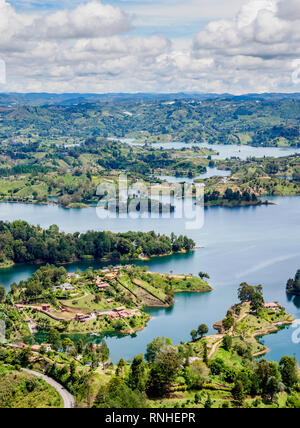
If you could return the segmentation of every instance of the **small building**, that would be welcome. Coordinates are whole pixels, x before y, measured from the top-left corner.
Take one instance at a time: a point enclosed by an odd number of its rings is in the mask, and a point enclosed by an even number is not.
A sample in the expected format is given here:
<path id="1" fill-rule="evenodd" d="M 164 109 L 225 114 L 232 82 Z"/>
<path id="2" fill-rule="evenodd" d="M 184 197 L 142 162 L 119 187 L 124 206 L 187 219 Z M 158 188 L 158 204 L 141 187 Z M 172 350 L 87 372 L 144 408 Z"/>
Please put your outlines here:
<path id="1" fill-rule="evenodd" d="M 129 318 L 132 316 L 132 312 L 127 310 L 125 310 L 119 313 L 120 318 L 124 319 Z"/>
<path id="2" fill-rule="evenodd" d="M 42 344 L 42 346 L 44 346 L 47 352 L 51 352 L 52 351 L 52 347 L 51 344 Z"/>
<path id="3" fill-rule="evenodd" d="M 54 286 L 52 287 L 52 291 L 59 291 L 57 290 L 66 291 L 73 291 L 75 290 L 75 286 L 74 288 L 70 283 L 65 283 L 63 284 L 58 286 Z"/>
<path id="4" fill-rule="evenodd" d="M 91 319 L 91 316 L 89 315 L 78 313 L 75 316 L 75 320 L 81 322 L 85 322 Z"/>
<path id="5" fill-rule="evenodd" d="M 114 300 L 110 298 L 105 301 L 108 303 L 113 303 L 114 301 Z"/>
<path id="6" fill-rule="evenodd" d="M 109 313 L 109 318 L 113 320 L 115 319 L 119 319 L 120 318 L 120 314 L 118 313 L 111 313 L 110 315 Z"/>
<path id="7" fill-rule="evenodd" d="M 20 348 L 21 349 L 25 349 L 26 348 L 26 344 L 22 342 L 18 342 L 17 344 L 16 342 L 16 347 Z"/>
<path id="8" fill-rule="evenodd" d="M 41 346 L 39 345 L 33 345 L 29 348 L 34 352 L 39 352 L 41 348 Z"/>
<path id="9" fill-rule="evenodd" d="M 41 308 L 42 308 L 43 311 L 48 312 L 51 310 L 51 305 L 49 304 L 42 304 Z"/>
<path id="10" fill-rule="evenodd" d="M 81 313 L 76 313 L 75 318 L 75 320 L 80 321 L 85 315 Z"/>
<path id="11" fill-rule="evenodd" d="M 124 306 L 116 308 L 113 310 L 118 313 L 119 313 L 126 310 L 126 307 Z"/>
<path id="12" fill-rule="evenodd" d="M 105 274 L 105 278 L 108 280 L 114 280 L 118 275 L 118 273 L 116 272 L 113 272 Z"/>
<path id="13" fill-rule="evenodd" d="M 97 351 L 99 347 L 97 344 L 93 343 L 91 346 L 91 350 L 94 352 L 98 352 Z"/>
<path id="14" fill-rule="evenodd" d="M 281 309 L 280 305 L 274 302 L 270 303 L 265 303 L 264 306 L 265 309 L 271 309 L 275 311 L 280 311 Z"/>
<path id="15" fill-rule="evenodd" d="M 75 273 L 68 273 L 67 275 L 68 279 L 73 279 L 71 278 L 78 279 L 80 278 L 80 275 Z"/>
<path id="16" fill-rule="evenodd" d="M 101 283 L 97 284 L 98 291 L 105 291 L 111 286 L 107 283 Z"/>

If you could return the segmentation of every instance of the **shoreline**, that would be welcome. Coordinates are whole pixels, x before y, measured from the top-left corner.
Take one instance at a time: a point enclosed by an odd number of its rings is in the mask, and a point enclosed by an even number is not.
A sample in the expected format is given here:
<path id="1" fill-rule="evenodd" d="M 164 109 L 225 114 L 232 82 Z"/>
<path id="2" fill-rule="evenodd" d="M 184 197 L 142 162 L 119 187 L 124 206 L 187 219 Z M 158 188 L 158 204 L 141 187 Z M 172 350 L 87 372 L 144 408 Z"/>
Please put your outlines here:
<path id="1" fill-rule="evenodd" d="M 254 333 L 253 337 L 256 341 L 258 343 L 263 346 L 259 341 L 257 338 L 266 336 L 270 334 L 279 332 L 280 330 L 279 326 L 288 325 L 292 325 L 295 320 L 294 319 L 290 313 L 289 315 L 293 318 L 290 320 L 283 321 L 276 323 L 274 323 L 272 328 L 270 327 L 269 329 Z M 270 353 L 270 348 L 266 347 L 265 348 L 265 349 L 256 353 L 253 354 L 253 357 L 255 357 L 267 354 L 269 351 Z"/>
<path id="2" fill-rule="evenodd" d="M 84 260 L 85 259 L 74 259 L 70 261 L 66 262 L 58 262 L 52 263 L 57 266 L 62 266 L 69 265 L 74 263 L 89 262 L 116 262 L 116 263 L 140 261 L 149 261 L 156 257 L 166 257 L 171 256 L 177 254 L 186 254 L 190 252 L 195 252 L 197 248 L 193 248 L 189 251 L 181 250 L 177 252 L 173 252 L 159 255 L 155 255 L 147 257 L 130 258 L 120 259 L 121 260 L 104 257 L 101 259 L 97 259 L 93 258 Z M 0 264 L 0 273 L 2 269 L 9 269 L 15 266 L 21 265 L 23 264 L 27 265 L 29 264 L 33 266 L 39 266 L 46 265 L 51 262 L 41 261 L 37 261 L 30 263 L 16 263 L 12 261 L 8 265 L 2 266 Z"/>
<path id="3" fill-rule="evenodd" d="M 67 206 L 61 205 L 55 202 L 50 201 L 46 202 L 21 201 L 6 201 L 0 200 L 0 204 L 20 204 L 38 206 L 42 206 L 44 207 L 49 206 L 56 207 L 68 210 L 74 209 L 75 210 L 84 209 L 88 209 L 97 208 L 97 205 L 88 205 L 84 203 L 75 203 L 79 206 L 72 206 L 72 203 Z M 266 201 L 246 202 L 245 201 L 234 205 L 227 203 L 218 203 L 216 204 L 208 202 L 204 203 L 204 207 L 221 207 L 230 208 L 241 207 L 269 205 L 277 205 L 274 203 L 267 200 Z M 293 196 L 300 196 L 300 195 L 273 195 L 278 197 Z M 147 212 L 151 214 L 151 209 Z M 95 203 L 92 200 L 91 203 Z M 182 199 L 181 197 L 177 199 Z"/>
<path id="4" fill-rule="evenodd" d="M 222 204 L 204 203 L 204 207 L 217 207 L 232 208 L 245 207 L 258 206 L 262 206 L 277 205 L 273 202 L 271 202 L 267 200 L 265 201 L 247 202 L 243 202 L 235 204 L 231 204 L 227 203 Z"/>
<path id="5" fill-rule="evenodd" d="M 258 338 L 266 336 L 270 334 L 280 332 L 280 326 L 288 325 L 292 325 L 295 320 L 291 314 L 286 313 L 287 319 L 280 321 L 272 322 L 269 328 L 265 329 L 258 330 L 251 334 L 248 338 L 250 339 L 254 339 L 257 345 L 263 346 L 265 348 L 260 351 L 252 353 L 252 356 L 255 357 L 261 356 L 267 354 L 270 350 L 269 348 L 264 346 L 263 344 L 259 342 Z M 220 323 L 220 320 L 213 325 L 214 329 L 219 333 L 208 336 L 217 340 L 213 346 L 214 350 L 213 356 L 216 353 L 219 347 L 222 342 L 223 337 L 228 334 L 233 337 L 235 331 L 236 325 L 232 328 L 230 332 L 220 333 L 218 328 Z M 238 323 L 248 316 L 250 313 L 246 313 L 235 322 Z"/>

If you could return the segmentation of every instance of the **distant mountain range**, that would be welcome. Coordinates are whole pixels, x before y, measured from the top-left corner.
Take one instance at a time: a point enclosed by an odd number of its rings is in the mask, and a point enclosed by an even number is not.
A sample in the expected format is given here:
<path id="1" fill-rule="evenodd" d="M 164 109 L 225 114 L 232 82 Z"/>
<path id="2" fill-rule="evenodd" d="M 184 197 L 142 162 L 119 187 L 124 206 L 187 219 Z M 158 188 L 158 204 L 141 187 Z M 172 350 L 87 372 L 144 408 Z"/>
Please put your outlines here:
<path id="1" fill-rule="evenodd" d="M 73 105 L 87 103 L 121 101 L 129 102 L 142 101 L 148 102 L 159 101 L 159 102 L 166 101 L 180 100 L 197 101 L 215 99 L 242 100 L 275 101 L 273 100 L 293 99 L 300 100 L 300 93 L 273 93 L 234 95 L 230 94 L 196 93 L 172 93 L 168 94 L 146 93 L 138 93 L 134 94 L 126 93 L 95 94 L 89 93 L 66 93 L 62 94 L 48 93 L 0 93 L 0 106 L 13 106 L 28 105 L 32 106 L 51 105 Z"/>

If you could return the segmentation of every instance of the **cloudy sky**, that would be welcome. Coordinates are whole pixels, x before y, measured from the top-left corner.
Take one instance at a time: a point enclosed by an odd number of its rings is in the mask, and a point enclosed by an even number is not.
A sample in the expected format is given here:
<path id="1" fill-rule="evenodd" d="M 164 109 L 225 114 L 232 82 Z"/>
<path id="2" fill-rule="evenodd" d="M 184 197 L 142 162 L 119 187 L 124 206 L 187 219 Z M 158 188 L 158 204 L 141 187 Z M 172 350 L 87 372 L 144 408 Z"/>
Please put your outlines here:
<path id="1" fill-rule="evenodd" d="M 37 92 L 177 92 L 181 91 L 245 93 L 250 92 L 296 92 L 300 90 L 300 0 L 70 0 L 0 0 L 0 91 Z M 6 83 L 1 82 L 1 71 L 6 63 Z"/>

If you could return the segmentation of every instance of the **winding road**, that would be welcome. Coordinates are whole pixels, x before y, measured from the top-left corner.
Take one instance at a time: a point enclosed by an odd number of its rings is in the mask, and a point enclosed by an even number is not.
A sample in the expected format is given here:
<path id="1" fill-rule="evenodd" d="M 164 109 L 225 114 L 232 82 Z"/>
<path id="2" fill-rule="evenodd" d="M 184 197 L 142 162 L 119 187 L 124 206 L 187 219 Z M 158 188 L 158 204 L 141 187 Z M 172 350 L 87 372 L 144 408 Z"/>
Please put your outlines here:
<path id="1" fill-rule="evenodd" d="M 65 388 L 55 381 L 47 376 L 38 372 L 22 368 L 24 369 L 21 370 L 31 375 L 38 377 L 42 379 L 51 386 L 58 392 L 62 399 L 63 400 L 64 408 L 70 409 L 75 407 L 75 402 L 74 398 Z"/>

